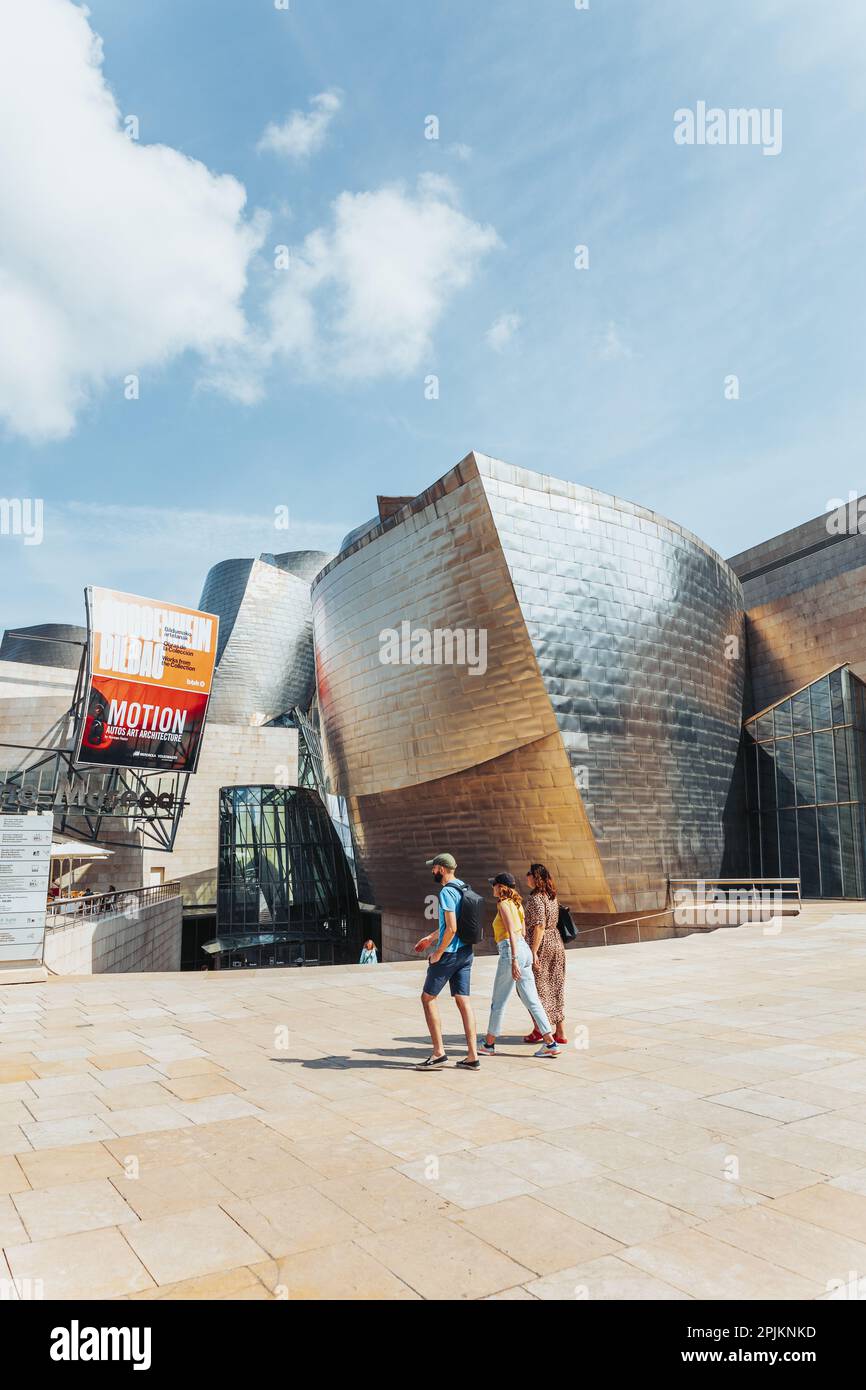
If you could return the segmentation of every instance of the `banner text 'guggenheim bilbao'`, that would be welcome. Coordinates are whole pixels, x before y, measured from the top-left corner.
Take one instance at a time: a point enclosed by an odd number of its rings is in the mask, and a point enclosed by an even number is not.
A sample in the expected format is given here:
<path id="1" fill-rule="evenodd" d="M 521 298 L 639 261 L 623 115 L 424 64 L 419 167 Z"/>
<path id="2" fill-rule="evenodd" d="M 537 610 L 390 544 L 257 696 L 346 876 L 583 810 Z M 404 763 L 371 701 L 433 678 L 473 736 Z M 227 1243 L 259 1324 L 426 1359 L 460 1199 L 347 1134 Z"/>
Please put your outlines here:
<path id="1" fill-rule="evenodd" d="M 88 663 L 85 712 L 77 755 L 78 762 L 148 771 L 196 771 L 215 664 L 219 618 L 214 615 L 95 586 L 87 589 Z"/>

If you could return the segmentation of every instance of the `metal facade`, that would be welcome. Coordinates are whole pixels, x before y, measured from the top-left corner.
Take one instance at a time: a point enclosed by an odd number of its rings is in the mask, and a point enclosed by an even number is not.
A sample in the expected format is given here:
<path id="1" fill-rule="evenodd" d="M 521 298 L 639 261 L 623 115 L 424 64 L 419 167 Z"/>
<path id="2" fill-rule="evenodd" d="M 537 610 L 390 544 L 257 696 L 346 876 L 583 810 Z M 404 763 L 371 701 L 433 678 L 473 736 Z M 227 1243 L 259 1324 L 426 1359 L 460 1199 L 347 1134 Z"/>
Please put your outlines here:
<path id="1" fill-rule="evenodd" d="M 750 714 L 810 683 L 836 664 L 847 662 L 858 676 L 866 678 L 866 619 L 863 614 L 866 591 L 866 498 L 859 498 L 839 512 L 822 515 L 731 558 L 730 564 L 741 579 L 745 600 L 751 680 L 746 712 Z"/>
<path id="2" fill-rule="evenodd" d="M 208 719 L 231 724 L 266 724 L 288 713 L 294 705 L 308 708 L 315 686 L 310 599 L 310 579 L 329 558 L 325 552 L 304 551 L 279 555 L 265 555 L 256 560 L 229 560 L 216 565 L 206 578 L 201 597 L 209 611 L 220 615 L 220 644 Z"/>
<path id="3" fill-rule="evenodd" d="M 333 790 L 349 799 L 360 854 L 372 883 L 391 952 L 405 952 L 409 938 L 388 941 L 388 920 L 420 919 L 431 883 L 423 859 L 448 848 L 477 888 L 500 868 L 521 874 L 530 859 L 542 859 L 560 880 L 562 897 L 578 912 L 625 912 L 663 905 L 668 876 L 720 873 L 724 848 L 722 822 L 737 753 L 742 706 L 744 650 L 741 590 L 732 570 L 697 538 L 658 515 L 602 493 L 472 454 L 418 498 L 355 536 L 313 583 L 313 615 L 322 726 Z M 462 664 L 383 664 L 382 634 L 407 622 L 411 630 L 468 629 L 487 634 L 487 668 L 484 674 Z"/>

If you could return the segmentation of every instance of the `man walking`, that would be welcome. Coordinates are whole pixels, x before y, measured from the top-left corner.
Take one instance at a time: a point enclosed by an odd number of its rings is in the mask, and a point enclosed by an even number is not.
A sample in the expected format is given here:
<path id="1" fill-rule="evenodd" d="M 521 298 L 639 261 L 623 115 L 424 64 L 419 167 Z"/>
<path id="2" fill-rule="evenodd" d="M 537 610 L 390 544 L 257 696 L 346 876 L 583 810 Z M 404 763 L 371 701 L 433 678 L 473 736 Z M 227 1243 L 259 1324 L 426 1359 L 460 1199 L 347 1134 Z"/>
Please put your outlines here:
<path id="1" fill-rule="evenodd" d="M 467 1042 L 467 1057 L 457 1065 L 472 1070 L 479 1069 L 475 1020 L 470 1001 L 470 980 L 473 957 L 473 945 L 460 940 L 457 929 L 465 885 L 456 875 L 456 861 L 450 853 L 444 853 L 427 862 L 438 885 L 438 930 L 420 939 L 413 950 L 420 954 L 434 946 L 429 958 L 428 968 L 421 997 L 426 1021 L 432 1042 L 432 1054 L 415 1069 L 429 1072 L 445 1065 L 447 1057 L 443 1043 L 437 997 L 447 983 L 460 1013 Z"/>

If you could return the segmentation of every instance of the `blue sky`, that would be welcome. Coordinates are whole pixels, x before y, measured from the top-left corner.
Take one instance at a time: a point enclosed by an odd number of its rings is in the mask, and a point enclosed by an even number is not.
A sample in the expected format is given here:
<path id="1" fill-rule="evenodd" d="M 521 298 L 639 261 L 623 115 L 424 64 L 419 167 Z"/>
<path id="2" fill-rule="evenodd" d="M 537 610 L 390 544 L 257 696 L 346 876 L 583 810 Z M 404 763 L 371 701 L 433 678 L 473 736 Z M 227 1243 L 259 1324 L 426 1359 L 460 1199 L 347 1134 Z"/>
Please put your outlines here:
<path id="1" fill-rule="evenodd" d="M 639 0 L 591 0 L 588 12 L 568 0 L 293 0 L 287 13 L 269 1 L 89 0 L 89 25 L 102 39 L 102 73 L 119 109 L 107 114 L 82 62 L 83 21 L 70 0 L 15 0 L 3 9 L 10 118 L 2 121 L 0 273 L 15 292 L 0 354 L 0 496 L 45 499 L 43 544 L 0 535 L 0 626 L 83 618 L 82 585 L 97 583 L 194 603 L 209 564 L 230 556 L 315 546 L 328 549 L 375 510 L 375 493 L 416 493 L 473 449 L 639 501 L 686 525 L 727 555 L 820 513 L 831 499 L 863 491 L 866 127 L 866 7 L 858 0 Z M 673 112 L 703 100 L 712 106 L 782 109 L 782 152 L 770 158 L 757 146 L 677 146 Z M 293 133 L 262 148 L 265 129 L 314 112 L 321 94 L 332 94 L 319 145 L 303 154 Z M 119 122 L 134 114 L 140 138 L 119 149 Z M 289 270 L 274 269 L 274 247 L 290 247 Z M 589 269 L 574 269 L 575 245 L 589 246 Z M 127 374 L 139 375 L 139 399 L 123 398 Z M 274 529 L 275 507 L 290 508 L 290 529 Z M 425 378 L 439 377 L 439 399 L 425 399 Z M 724 397 L 728 375 L 739 377 L 739 400 Z M 439 140 L 425 140 L 425 118 L 438 118 Z"/>

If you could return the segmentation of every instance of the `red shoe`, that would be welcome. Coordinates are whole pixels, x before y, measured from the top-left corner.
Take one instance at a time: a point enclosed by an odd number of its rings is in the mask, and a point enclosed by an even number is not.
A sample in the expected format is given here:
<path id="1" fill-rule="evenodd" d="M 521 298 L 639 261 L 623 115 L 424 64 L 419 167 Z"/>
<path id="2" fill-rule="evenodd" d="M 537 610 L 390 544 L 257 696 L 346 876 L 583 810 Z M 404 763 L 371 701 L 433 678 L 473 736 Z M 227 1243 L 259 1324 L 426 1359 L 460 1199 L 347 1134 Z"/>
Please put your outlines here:
<path id="1" fill-rule="evenodd" d="M 540 1042 L 542 1041 L 542 1036 L 535 1027 L 532 1032 L 523 1039 L 525 1043 L 530 1044 Z"/>
<path id="2" fill-rule="evenodd" d="M 556 1043 L 560 1046 L 566 1046 L 568 1041 L 566 1037 L 556 1034 L 554 1035 Z"/>

